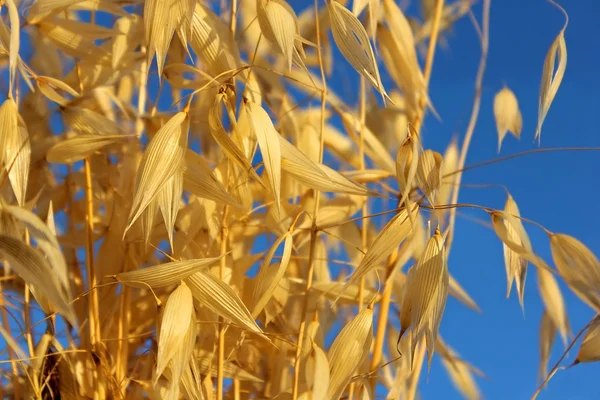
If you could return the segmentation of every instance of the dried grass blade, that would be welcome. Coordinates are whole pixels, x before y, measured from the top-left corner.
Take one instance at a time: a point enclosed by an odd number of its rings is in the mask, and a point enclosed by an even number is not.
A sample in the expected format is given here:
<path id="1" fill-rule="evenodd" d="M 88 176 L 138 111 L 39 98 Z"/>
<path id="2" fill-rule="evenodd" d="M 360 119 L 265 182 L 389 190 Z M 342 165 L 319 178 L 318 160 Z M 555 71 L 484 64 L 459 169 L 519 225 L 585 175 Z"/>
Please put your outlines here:
<path id="1" fill-rule="evenodd" d="M 137 270 L 120 273 L 115 276 L 117 280 L 129 286 L 143 288 L 151 287 L 154 288 L 166 287 L 177 283 L 187 278 L 195 273 L 207 268 L 219 261 L 223 257 L 216 257 L 212 258 L 196 259 L 165 263 Z"/>
<path id="2" fill-rule="evenodd" d="M 285 0 L 257 0 L 257 16 L 260 27 L 263 34 L 268 41 L 275 45 L 279 52 L 284 55 L 288 69 L 291 70 L 293 57 L 295 48 L 295 41 L 298 31 L 297 18 L 295 12 Z"/>
<path id="3" fill-rule="evenodd" d="M 240 206 L 225 189 L 215 176 L 205 160 L 199 155 L 191 150 L 187 149 L 185 156 L 184 189 L 197 196 L 211 200 L 219 203 L 232 205 L 239 208 Z"/>
<path id="4" fill-rule="evenodd" d="M 538 271 L 538 284 L 540 295 L 544 303 L 546 309 L 546 313 L 560 334 L 564 344 L 567 345 L 567 337 L 570 332 L 570 327 L 564 300 L 558 283 L 552 274 L 544 270 L 540 269 Z"/>
<path id="5" fill-rule="evenodd" d="M 556 334 L 556 327 L 549 313 L 549 311 L 547 307 L 542 316 L 539 333 L 540 357 L 540 362 L 538 370 L 538 380 L 542 380 L 547 376 L 548 370 L 548 364 Z"/>
<path id="6" fill-rule="evenodd" d="M 310 397 L 313 400 L 328 400 L 327 396 L 329 388 L 330 372 L 329 362 L 326 353 L 313 341 L 311 350 L 306 361 L 305 370 L 307 389 L 310 393 Z"/>
<path id="7" fill-rule="evenodd" d="M 0 255 L 10 263 L 15 272 L 23 278 L 23 280 L 33 286 L 49 300 L 60 314 L 62 314 L 69 322 L 72 326 L 77 326 L 77 320 L 69 298 L 61 286 L 56 274 L 55 275 L 41 253 L 30 247 L 19 240 L 4 235 L 0 235 Z"/>
<path id="8" fill-rule="evenodd" d="M 230 286 L 210 273 L 199 271 L 184 280 L 189 286 L 194 296 L 203 306 L 207 307 L 222 317 L 230 320 L 241 327 L 256 333 L 261 334 L 262 332 L 253 317 L 237 294 L 233 290 Z"/>
<path id="9" fill-rule="evenodd" d="M 368 355 L 372 340 L 372 327 L 373 311 L 369 308 L 365 308 L 349 323 L 341 330 L 332 344 L 329 350 L 328 355 L 330 370 L 330 375 L 329 386 L 327 394 L 327 399 L 338 399 L 342 394 L 346 386 L 350 381 L 354 373 Z"/>
<path id="10" fill-rule="evenodd" d="M 118 143 L 123 143 L 128 141 L 135 136 L 113 135 L 102 135 L 80 134 L 57 143 L 50 148 L 46 156 L 46 160 L 51 163 L 70 164 L 82 160 L 96 152 L 108 146 Z"/>
<path id="11" fill-rule="evenodd" d="M 344 6 L 334 1 L 330 1 L 327 5 L 334 40 L 340 51 L 345 58 L 359 74 L 360 74 L 381 93 L 384 103 L 387 99 L 393 103 L 387 94 L 382 84 L 374 53 L 367 34 L 363 26 L 357 18 Z"/>
<path id="12" fill-rule="evenodd" d="M 224 93 L 219 93 L 215 99 L 214 105 L 211 107 L 208 120 L 211 134 L 225 155 L 235 164 L 253 176 L 257 181 L 261 181 L 259 176 L 257 175 L 249 161 L 244 154 L 228 135 L 223 126 L 221 120 L 221 102 L 224 101 Z"/>
<path id="13" fill-rule="evenodd" d="M 13 88 L 15 84 L 17 66 L 19 61 L 20 39 L 20 22 L 19 14 L 15 0 L 6 0 L 6 3 L 8 10 L 11 27 L 10 34 L 9 57 L 9 97 L 12 97 Z"/>
<path id="14" fill-rule="evenodd" d="M 293 239 L 292 234 L 288 231 L 276 240 L 265 257 L 260 270 L 254 280 L 254 289 L 252 297 L 252 317 L 257 318 L 265 307 L 285 274 L 290 260 L 293 246 Z M 271 264 L 273 258 L 281 243 L 284 243 L 283 251 L 280 262 L 276 264 Z"/>
<path id="15" fill-rule="evenodd" d="M 53 270 L 60 282 L 64 291 L 70 296 L 70 281 L 68 275 L 66 262 L 55 234 L 39 217 L 30 211 L 21 207 L 4 204 L 2 204 L 2 213 L 7 213 L 25 225 L 31 235 L 36 242 L 38 247 L 44 252 Z"/>
<path id="16" fill-rule="evenodd" d="M 157 356 L 155 382 L 161 376 L 169 363 L 176 355 L 181 346 L 185 344 L 185 337 L 190 327 L 190 323 L 194 310 L 192 293 L 189 287 L 183 282 L 171 293 L 166 303 L 160 326 L 160 333 L 158 337 L 158 352 Z M 177 385 L 180 377 L 176 377 Z"/>
<path id="17" fill-rule="evenodd" d="M 7 162 L 9 169 L 8 174 L 9 180 L 17 201 L 20 206 L 25 206 L 31 159 L 31 146 L 29 134 L 25 123 L 19 114 L 17 117 L 17 130 L 14 135 L 9 135 L 5 140 L 6 145 L 5 149 Z"/>
<path id="18" fill-rule="evenodd" d="M 253 131 L 257 139 L 273 195 L 278 214 L 282 213 L 280 204 L 281 192 L 281 154 L 279 134 L 273 125 L 271 119 L 265 110 L 260 106 L 250 101 L 246 101 L 244 106 L 250 120 Z"/>
<path id="19" fill-rule="evenodd" d="M 442 164 L 443 158 L 441 154 L 428 149 L 423 152 L 419 157 L 417 170 L 415 180 L 418 186 L 424 194 L 431 205 L 435 206 L 435 196 L 441 184 L 442 177 L 441 173 L 442 169 Z"/>
<path id="20" fill-rule="evenodd" d="M 157 198 L 157 202 L 162 215 L 167 230 L 167 234 L 172 251 L 174 251 L 173 242 L 173 233 L 177 216 L 181 205 L 181 199 L 183 191 L 183 171 L 178 171 L 169 178 L 160 192 Z"/>
<path id="21" fill-rule="evenodd" d="M 411 335 L 413 340 L 411 360 L 414 360 L 414 350 L 420 336 L 424 333 L 426 337 L 429 366 L 433 355 L 436 341 L 447 298 L 449 283 L 449 278 L 444 239 L 437 229 L 435 234 L 430 238 L 417 264 L 409 269 L 406 281 L 400 316 L 401 329 L 398 342 L 411 326 L 413 330 Z"/>

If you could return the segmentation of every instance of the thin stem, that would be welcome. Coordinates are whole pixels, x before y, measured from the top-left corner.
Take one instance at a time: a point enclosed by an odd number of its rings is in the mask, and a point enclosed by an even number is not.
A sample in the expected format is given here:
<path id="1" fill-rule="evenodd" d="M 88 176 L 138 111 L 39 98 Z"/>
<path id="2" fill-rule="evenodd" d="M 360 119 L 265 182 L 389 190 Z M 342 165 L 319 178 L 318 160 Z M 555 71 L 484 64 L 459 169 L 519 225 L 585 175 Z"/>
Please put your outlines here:
<path id="1" fill-rule="evenodd" d="M 498 163 L 528 155 L 533 154 L 539 153 L 543 153 L 575 151 L 575 152 L 582 151 L 600 151 L 600 147 L 568 147 L 564 148 L 541 148 L 524 151 L 504 156 L 499 157 L 474 164 L 464 167 L 458 169 L 452 172 L 446 174 L 442 177 L 444 178 L 459 174 L 466 171 L 478 168 L 489 165 Z"/>
<path id="2" fill-rule="evenodd" d="M 96 282 L 96 273 L 94 265 L 94 212 L 93 197 L 92 174 L 89 157 L 84 160 L 85 188 L 86 214 L 86 273 L 88 280 L 88 291 L 90 291 L 90 298 L 88 301 L 89 331 L 90 337 L 90 347 L 91 351 L 98 353 L 98 345 L 101 341 L 101 335 L 99 321 L 99 312 L 98 293 L 95 288 Z M 99 398 L 104 398 L 103 393 L 104 381 L 100 378 L 101 366 L 98 364 L 95 377 L 97 390 L 94 392 L 94 396 L 99 396 Z"/>
<path id="3" fill-rule="evenodd" d="M 572 340 L 568 347 L 565 350 L 550 372 L 542 383 L 538 388 L 530 400 L 535 400 L 541 391 L 558 370 L 561 363 L 574 345 L 581 336 L 590 326 L 596 322 L 599 316 L 595 316 L 589 323 L 584 326 Z"/>
<path id="4" fill-rule="evenodd" d="M 462 146 L 457 169 L 459 171 L 463 168 L 479 114 L 481 101 L 483 77 L 485 72 L 486 66 L 489 43 L 489 22 L 490 4 L 491 0 L 484 0 L 483 7 L 483 19 L 482 26 L 481 49 L 482 51 L 475 83 L 475 96 L 471 115 L 464 142 Z M 454 236 L 454 232 L 456 216 L 456 210 L 452 209 L 450 213 L 448 226 L 450 230 L 448 235 L 446 244 L 447 254 L 449 254 Z M 461 171 L 456 176 L 454 183 L 455 188 L 452 192 L 452 196 L 451 203 L 457 203 L 462 175 Z"/>
<path id="5" fill-rule="evenodd" d="M 225 334 L 228 327 L 224 324 L 220 323 L 218 333 L 218 348 L 217 381 L 217 400 L 222 400 L 224 392 L 223 388 L 224 374 L 225 350 Z M 220 250 L 221 258 L 219 266 L 219 279 L 223 280 L 226 266 L 226 257 L 224 256 L 227 252 L 228 229 L 227 224 L 227 219 L 229 208 L 226 204 L 223 209 L 223 213 L 221 221 L 220 244 Z M 230 175 L 229 162 L 228 162 L 226 171 L 227 183 L 227 189 L 229 186 L 229 179 Z M 222 318 L 220 317 L 218 322 L 222 322 Z"/>
<path id="6" fill-rule="evenodd" d="M 426 90 L 428 88 L 429 82 L 431 77 L 435 52 L 437 45 L 437 41 L 439 36 L 440 24 L 443 11 L 444 0 L 437 0 L 432 29 L 423 75 Z M 424 96 L 419 97 L 419 108 L 420 108 L 413 126 L 418 136 L 424 119 L 423 113 L 426 105 Z"/>
<path id="7" fill-rule="evenodd" d="M 425 343 L 423 338 L 417 346 L 416 355 L 415 359 L 413 361 L 414 363 L 413 372 L 410 380 L 406 398 L 408 400 L 414 400 L 416 395 L 416 391 L 421 372 L 425 354 Z"/>
<path id="8" fill-rule="evenodd" d="M 314 272 L 314 262 L 316 250 L 316 243 L 318 231 L 317 226 L 317 220 L 320 198 L 320 192 L 314 189 L 313 193 L 315 202 L 312 221 L 312 227 L 310 237 L 308 268 L 305 289 L 305 293 L 298 333 L 298 340 L 294 362 L 294 370 L 292 390 L 292 400 L 297 400 L 298 394 L 300 371 L 300 360 L 302 352 L 309 300 L 309 294 L 312 284 Z M 319 162 L 323 162 L 324 144 L 325 114 L 327 91 L 327 85 L 323 63 L 321 48 L 321 43 L 319 19 L 317 16 L 316 23 L 317 55 L 319 63 L 321 78 L 323 89 L 321 93 L 320 127 L 319 136 Z M 314 0 L 314 5 L 315 15 L 319 16 L 318 5 L 318 0 Z"/>

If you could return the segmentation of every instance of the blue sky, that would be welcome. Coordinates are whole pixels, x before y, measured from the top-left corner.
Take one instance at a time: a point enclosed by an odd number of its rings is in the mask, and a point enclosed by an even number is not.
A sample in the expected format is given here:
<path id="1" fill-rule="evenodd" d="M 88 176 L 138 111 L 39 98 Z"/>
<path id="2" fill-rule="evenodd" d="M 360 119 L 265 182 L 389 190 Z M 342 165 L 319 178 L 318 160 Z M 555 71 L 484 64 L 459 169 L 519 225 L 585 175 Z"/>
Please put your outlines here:
<path id="1" fill-rule="evenodd" d="M 543 306 L 539 297 L 534 267 L 530 267 L 526 285 L 524 314 L 520 308 L 514 289 L 510 299 L 505 298 L 506 281 L 501 243 L 490 229 L 459 217 L 449 263 L 450 271 L 479 304 L 484 314 L 473 313 L 452 298 L 448 302 L 440 333 L 463 357 L 484 371 L 488 378 L 477 380 L 487 400 L 528 399 L 536 391 L 539 354 L 538 332 Z M 545 54 L 565 21 L 560 11 L 544 0 L 492 0 L 490 27 L 490 46 L 480 115 L 466 164 L 470 165 L 497 157 L 497 136 L 493 112 L 493 96 L 505 84 L 513 90 L 519 101 L 524 123 L 520 142 L 511 136 L 504 140 L 500 156 L 537 148 L 538 144 L 533 139 L 537 121 L 539 87 Z M 599 215 L 588 205 L 600 192 L 596 177 L 600 172 L 600 152 L 559 152 L 531 155 L 465 172 L 462 183 L 505 185 L 519 205 L 522 215 L 540 223 L 552 231 L 570 234 L 581 240 L 596 254 L 600 253 Z M 570 19 L 566 34 L 568 57 L 566 75 L 543 126 L 541 147 L 600 147 L 600 77 L 600 36 L 597 32 L 600 4 L 595 0 L 562 1 Z M 462 139 L 470 115 L 474 90 L 474 80 L 480 56 L 480 45 L 471 22 L 465 16 L 447 36 L 448 47 L 437 50 L 430 87 L 431 98 L 443 121 L 428 116 L 423 131 L 426 146 L 442 152 L 454 134 Z M 600 398 L 600 390 L 595 379 L 600 373 L 600 364 L 586 364 L 558 373 L 538 398 L 544 400 L 583 400 Z M 429 377 L 424 374 L 419 388 L 423 399 L 460 399 L 440 362 L 435 359 Z M 359 93 L 357 76 L 343 60 L 337 60 L 329 86 L 346 99 L 356 99 Z M 459 201 L 502 209 L 507 197 L 501 188 L 462 188 Z M 586 306 L 561 283 L 573 330 L 577 332 L 593 315 L 593 311 Z M 551 262 L 547 235 L 528 224 L 527 228 L 536 253 Z M 553 349 L 550 366 L 561 356 L 564 347 L 558 339 Z M 484 213 L 463 211 L 468 215 L 489 220 Z M 482 7 L 479 3 L 473 10 L 480 20 Z M 304 2 L 292 1 L 292 5 L 304 8 Z M 384 78 L 384 84 L 391 88 L 392 80 Z M 415 5 L 411 5 L 407 13 L 414 15 Z M 572 361 L 577 347 L 566 360 Z"/>

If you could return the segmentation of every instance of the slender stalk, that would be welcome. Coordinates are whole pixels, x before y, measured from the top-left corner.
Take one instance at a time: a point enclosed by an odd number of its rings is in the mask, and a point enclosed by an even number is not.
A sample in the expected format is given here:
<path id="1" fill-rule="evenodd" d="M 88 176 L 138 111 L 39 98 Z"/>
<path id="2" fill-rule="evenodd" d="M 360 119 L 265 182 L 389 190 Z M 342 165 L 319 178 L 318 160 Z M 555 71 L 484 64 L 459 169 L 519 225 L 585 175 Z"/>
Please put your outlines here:
<path id="1" fill-rule="evenodd" d="M 234 379 L 233 383 L 234 395 L 234 400 L 241 400 L 240 386 L 240 382 L 239 379 Z"/>
<path id="2" fill-rule="evenodd" d="M 463 169 L 468 151 L 480 111 L 483 77 L 485 72 L 486 66 L 489 43 L 489 22 L 490 6 L 491 0 L 484 0 L 483 7 L 483 18 L 482 25 L 481 48 L 482 51 L 475 83 L 475 95 L 471 115 L 465 136 L 456 170 L 460 171 Z M 456 216 L 456 209 L 452 208 L 450 212 L 448 227 L 450 228 L 446 243 L 446 249 L 448 255 L 454 238 L 454 232 Z M 458 172 L 454 180 L 454 184 L 455 188 L 452 193 L 451 204 L 457 203 L 462 176 L 462 172 Z"/>
<path id="3" fill-rule="evenodd" d="M 421 372 L 424 359 L 426 346 L 425 345 L 424 339 L 422 339 L 417 346 L 415 358 L 413 361 L 414 365 L 412 375 L 410 380 L 406 398 L 408 400 L 414 400 L 416 395 L 416 391 Z"/>
<path id="4" fill-rule="evenodd" d="M 218 345 L 217 383 L 217 400 L 222 400 L 224 392 L 223 388 L 224 372 L 225 350 L 225 334 L 227 327 L 224 320 L 219 316 Z M 220 254 L 223 256 L 227 251 L 228 230 L 227 223 L 227 217 L 229 209 L 229 205 L 225 205 L 223 211 L 221 222 L 220 243 Z M 224 278 L 226 263 L 226 257 L 222 257 L 219 264 L 219 279 L 223 280 Z M 227 178 L 227 187 L 229 187 L 229 162 L 228 165 L 226 175 Z"/>
<path id="5" fill-rule="evenodd" d="M 298 340 L 294 362 L 294 370 L 292 390 L 292 400 L 297 400 L 298 396 L 298 392 L 300 371 L 300 360 L 303 349 L 304 335 L 306 324 L 309 299 L 309 292 L 312 286 L 314 271 L 314 261 L 316 250 L 316 243 L 318 231 L 317 224 L 320 199 L 320 191 L 314 189 L 313 193 L 315 201 L 312 222 L 312 227 L 310 237 L 308 267 L 306 280 L 304 301 L 302 306 L 301 319 L 298 332 Z M 327 85 L 323 63 L 321 48 L 320 26 L 318 16 L 316 19 L 316 26 L 317 54 L 320 70 L 322 84 L 321 99 L 320 122 L 319 141 L 319 162 L 323 162 L 324 145 L 325 113 L 327 94 Z M 319 16 L 318 5 L 318 0 L 314 0 L 314 7 L 315 15 Z"/>
<path id="6" fill-rule="evenodd" d="M 377 331 L 373 351 L 373 355 L 371 361 L 370 370 L 375 370 L 381 362 L 385 337 L 385 328 L 387 324 L 389 312 L 389 306 L 391 302 L 392 287 L 391 283 L 387 283 L 387 278 L 392 271 L 398 256 L 398 249 L 397 247 L 388 259 L 386 283 L 381 297 L 379 314 L 377 324 Z M 437 0 L 432 29 L 424 70 L 424 78 L 426 87 L 428 86 L 432 71 L 435 52 L 439 35 L 440 23 L 444 4 L 444 0 Z M 415 130 L 418 134 L 422 125 L 424 110 L 426 104 L 423 95 L 419 100 L 419 105 L 420 109 L 415 120 L 414 125 Z M 374 393 L 375 391 L 378 377 L 374 376 L 370 380 L 371 387 Z"/>
<path id="7" fill-rule="evenodd" d="M 35 351 L 31 329 L 30 299 L 30 288 L 29 284 L 25 283 L 24 286 L 24 301 L 23 318 L 25 326 L 25 329 L 24 333 L 30 357 L 35 357 Z M 38 376 L 35 374 L 31 375 L 33 388 L 35 393 L 39 393 L 39 383 Z M 29 244 L 30 242 L 30 237 L 29 232 L 27 229 L 25 232 L 25 242 Z"/>
<path id="8" fill-rule="evenodd" d="M 98 346 L 101 341 L 101 337 L 99 317 L 98 293 L 95 288 L 96 282 L 96 273 L 94 263 L 94 212 L 93 197 L 92 172 L 89 158 L 85 158 L 84 163 L 85 185 L 86 219 L 86 272 L 88 283 L 88 289 L 90 296 L 88 300 L 88 314 L 90 346 L 90 350 L 98 354 L 99 350 Z M 105 398 L 104 381 L 101 377 L 102 366 L 98 364 L 96 369 L 95 380 L 95 388 L 94 397 L 101 399 Z"/>
<path id="9" fill-rule="evenodd" d="M 364 172 L 365 166 L 364 132 L 365 131 L 366 117 L 366 85 L 365 78 L 361 76 L 360 83 L 360 131 L 359 148 L 360 170 Z M 368 223 L 369 219 L 366 218 L 362 220 L 361 233 L 361 249 L 366 252 L 367 248 L 367 243 Z M 361 311 L 364 305 L 364 293 L 365 277 L 362 275 L 359 285 L 359 311 Z M 365 200 L 362 206 L 362 211 L 361 209 L 362 216 L 368 215 L 368 202 Z"/>
<path id="10" fill-rule="evenodd" d="M 16 360 L 18 357 L 9 345 L 8 348 L 8 354 L 11 366 L 12 378 L 12 383 L 14 391 L 14 398 L 21 398 L 21 387 L 19 377 L 19 373 Z M 6 332 L 11 332 L 11 328 L 6 307 L 2 304 L 0 304 L 1 311 L 0 313 L 2 320 L 2 324 Z M 0 285 L 0 296 L 3 291 Z"/>

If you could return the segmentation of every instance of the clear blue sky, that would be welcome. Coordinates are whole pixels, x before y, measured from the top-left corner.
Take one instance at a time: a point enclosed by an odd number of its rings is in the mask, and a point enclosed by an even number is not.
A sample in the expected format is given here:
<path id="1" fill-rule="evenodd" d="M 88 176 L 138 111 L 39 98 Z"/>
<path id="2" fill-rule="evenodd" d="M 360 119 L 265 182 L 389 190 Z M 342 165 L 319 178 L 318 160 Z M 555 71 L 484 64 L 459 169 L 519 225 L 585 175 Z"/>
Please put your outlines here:
<path id="1" fill-rule="evenodd" d="M 530 267 L 526 285 L 524 316 L 514 290 L 510 299 L 505 298 L 506 281 L 501 243 L 490 229 L 459 217 L 449 264 L 450 271 L 479 304 L 484 314 L 472 312 L 453 299 L 449 298 L 440 333 L 463 357 L 484 371 L 489 378 L 477 380 L 487 400 L 529 399 L 536 389 L 539 354 L 538 332 L 543 306 L 539 297 L 534 267 Z M 545 55 L 564 22 L 561 12 L 544 0 L 492 0 L 490 28 L 490 50 L 484 82 L 481 112 L 467 161 L 467 165 L 497 157 L 497 135 L 492 109 L 494 95 L 505 83 L 516 93 L 524 119 L 522 137 L 519 142 L 512 136 L 505 138 L 500 155 L 506 155 L 539 147 L 533 140 L 537 119 L 539 86 Z M 466 172 L 463 178 L 465 184 L 504 184 L 518 203 L 522 215 L 539 222 L 552 231 L 570 234 L 580 239 L 596 254 L 600 254 L 599 217 L 590 204 L 599 195 L 600 152 L 572 153 L 563 152 L 532 155 Z M 568 60 L 566 75 L 543 126 L 541 147 L 600 147 L 600 35 L 597 30 L 597 22 L 600 18 L 600 5 L 597 0 L 561 1 L 571 18 L 566 33 Z M 465 16 L 447 37 L 449 47 L 437 51 L 430 90 L 432 100 L 443 122 L 429 116 L 424 128 L 426 146 L 442 151 L 454 134 L 463 137 L 471 110 L 475 76 L 480 55 L 479 43 L 471 22 Z M 600 364 L 587 364 L 558 372 L 538 399 L 545 400 L 583 400 L 600 399 L 597 378 L 600 374 Z M 435 358 L 428 381 L 423 374 L 420 389 L 423 399 L 460 399 L 439 360 Z M 356 99 L 359 91 L 357 76 L 344 61 L 338 59 L 329 85 L 346 99 Z M 459 201 L 502 209 L 507 198 L 501 188 L 463 188 Z M 593 312 L 561 284 L 573 329 L 576 333 L 593 316 Z M 547 236 L 540 230 L 527 226 L 535 251 L 551 262 Z M 558 339 L 553 349 L 550 365 L 554 364 L 563 351 L 562 343 Z M 298 10 L 307 6 L 304 1 L 291 1 Z M 480 20 L 482 6 L 474 6 L 475 13 Z M 484 213 L 468 212 L 472 216 L 486 219 Z M 392 81 L 385 78 L 384 83 L 391 87 Z M 414 12 L 415 4 L 407 12 Z"/>

